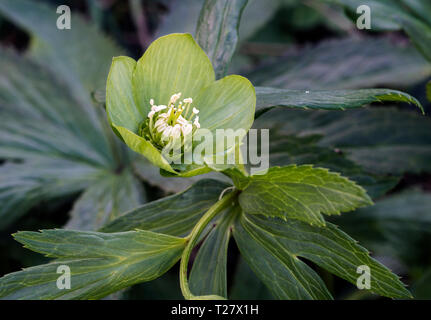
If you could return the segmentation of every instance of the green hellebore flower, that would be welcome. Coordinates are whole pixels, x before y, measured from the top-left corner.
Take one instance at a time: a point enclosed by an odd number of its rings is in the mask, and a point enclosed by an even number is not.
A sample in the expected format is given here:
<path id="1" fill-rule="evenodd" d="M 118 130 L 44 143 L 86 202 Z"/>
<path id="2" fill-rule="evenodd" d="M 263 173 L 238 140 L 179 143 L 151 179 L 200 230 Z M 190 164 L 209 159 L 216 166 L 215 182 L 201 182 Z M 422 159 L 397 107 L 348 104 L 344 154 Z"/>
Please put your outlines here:
<path id="1" fill-rule="evenodd" d="M 205 163 L 184 165 L 170 164 L 161 150 L 174 140 L 184 144 L 185 136 L 192 135 L 204 128 L 215 134 L 217 129 L 242 129 L 246 134 L 252 125 L 255 111 L 256 97 L 254 88 L 247 78 L 236 75 L 229 75 L 215 82 L 215 72 L 209 59 L 190 34 L 170 34 L 154 41 L 138 61 L 124 56 L 114 58 L 107 81 L 106 104 L 109 122 L 116 133 L 131 149 L 143 155 L 156 166 L 173 174 L 184 176 L 190 176 L 207 172 L 212 170 Z"/>

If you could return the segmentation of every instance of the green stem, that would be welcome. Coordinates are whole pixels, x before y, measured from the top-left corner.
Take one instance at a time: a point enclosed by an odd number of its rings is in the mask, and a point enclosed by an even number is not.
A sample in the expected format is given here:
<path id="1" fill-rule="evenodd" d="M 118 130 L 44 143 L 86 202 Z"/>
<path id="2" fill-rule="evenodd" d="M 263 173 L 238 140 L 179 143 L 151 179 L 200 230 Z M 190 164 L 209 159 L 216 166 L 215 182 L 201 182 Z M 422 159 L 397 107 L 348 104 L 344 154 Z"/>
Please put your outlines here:
<path id="1" fill-rule="evenodd" d="M 206 297 L 197 297 L 192 294 L 190 290 L 187 277 L 188 269 L 188 264 L 191 252 L 199 238 L 202 232 L 211 220 L 219 213 L 231 204 L 233 199 L 239 192 L 237 189 L 222 198 L 211 207 L 202 217 L 195 226 L 191 232 L 187 237 L 188 243 L 182 254 L 180 265 L 180 284 L 182 293 L 185 299 L 189 300 L 192 299 L 199 298 L 201 299 Z M 220 298 L 222 297 L 210 296 L 216 298 Z"/>

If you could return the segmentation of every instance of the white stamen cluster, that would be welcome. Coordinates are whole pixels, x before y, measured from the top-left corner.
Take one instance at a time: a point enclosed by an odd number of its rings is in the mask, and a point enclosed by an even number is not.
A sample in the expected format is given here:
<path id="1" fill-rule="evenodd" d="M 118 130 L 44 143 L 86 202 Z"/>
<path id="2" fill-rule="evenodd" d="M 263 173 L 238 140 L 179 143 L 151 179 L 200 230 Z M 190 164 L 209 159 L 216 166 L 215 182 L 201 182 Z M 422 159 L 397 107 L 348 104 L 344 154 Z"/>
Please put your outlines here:
<path id="1" fill-rule="evenodd" d="M 160 147 L 164 147 L 169 143 L 180 141 L 181 146 L 184 142 L 184 138 L 189 135 L 194 133 L 200 126 L 198 113 L 200 111 L 194 107 L 190 110 L 193 99 L 189 98 L 184 99 L 177 104 L 177 101 L 181 98 L 181 93 L 178 93 L 171 96 L 168 105 L 155 105 L 153 99 L 150 99 L 151 110 L 148 114 L 148 120 L 147 125 L 149 137 L 154 143 Z M 144 131 L 140 134 L 143 135 Z"/>

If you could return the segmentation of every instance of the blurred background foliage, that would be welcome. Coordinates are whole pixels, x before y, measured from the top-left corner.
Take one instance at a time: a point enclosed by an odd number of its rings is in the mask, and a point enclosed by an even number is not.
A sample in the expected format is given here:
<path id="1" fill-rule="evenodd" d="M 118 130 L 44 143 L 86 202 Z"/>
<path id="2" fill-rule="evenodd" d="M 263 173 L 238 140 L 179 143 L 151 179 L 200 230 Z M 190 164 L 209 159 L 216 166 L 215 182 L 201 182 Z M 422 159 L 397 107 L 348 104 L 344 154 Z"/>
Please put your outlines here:
<path id="1" fill-rule="evenodd" d="M 313 164 L 339 172 L 365 186 L 377 205 L 330 219 L 373 252 L 374 256 L 403 278 L 418 299 L 431 299 L 431 124 L 426 86 L 431 76 L 430 52 L 431 8 L 427 0 L 404 1 L 306 0 L 250 0 L 243 13 L 239 31 L 240 41 L 228 72 L 247 76 L 255 85 L 304 90 L 385 87 L 403 90 L 419 98 L 428 113 L 424 117 L 410 107 L 379 104 L 353 111 L 318 111 L 274 110 L 263 115 L 254 124 L 254 128 L 270 128 L 270 165 Z M 37 0 L 1 0 L 0 8 L 0 275 L 43 262 L 44 258 L 20 247 L 9 235 L 18 230 L 33 230 L 63 227 L 84 230 L 97 230 L 107 222 L 140 204 L 183 190 L 202 177 L 169 179 L 160 176 L 158 170 L 124 147 L 111 132 L 104 113 L 104 87 L 112 56 L 126 54 L 137 59 L 155 38 L 172 32 L 189 32 L 194 34 L 203 0 Z M 271 295 L 239 256 L 232 240 L 229 245 L 228 274 L 230 298 L 271 299 Z M 182 298 L 178 283 L 178 269 L 174 268 L 159 279 L 133 287 L 109 298 L 150 299 L 167 299 Z M 313 266 L 320 274 L 335 297 L 341 299 L 371 299 L 376 298 Z M 358 30 L 355 25 L 355 8 L 360 4 L 369 4 L 374 11 L 371 31 Z M 60 31 L 55 28 L 56 6 L 67 4 L 72 10 L 72 30 Z M 212 173 L 213 178 L 224 179 Z"/>

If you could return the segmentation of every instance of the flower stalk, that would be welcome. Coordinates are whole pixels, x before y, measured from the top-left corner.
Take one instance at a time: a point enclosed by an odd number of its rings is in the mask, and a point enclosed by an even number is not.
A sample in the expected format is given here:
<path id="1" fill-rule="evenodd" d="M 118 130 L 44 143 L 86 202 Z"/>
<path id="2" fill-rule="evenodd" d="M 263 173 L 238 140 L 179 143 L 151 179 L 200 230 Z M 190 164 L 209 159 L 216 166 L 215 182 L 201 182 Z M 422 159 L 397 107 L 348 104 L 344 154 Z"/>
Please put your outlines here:
<path id="1" fill-rule="evenodd" d="M 192 294 L 189 287 L 187 275 L 188 271 L 188 264 L 191 253 L 205 227 L 209 224 L 214 217 L 233 203 L 233 199 L 238 195 L 239 191 L 234 189 L 234 191 L 223 197 L 212 206 L 201 218 L 187 237 L 188 242 L 186 247 L 183 252 L 181 259 L 180 266 L 180 285 L 182 293 L 185 299 L 190 300 L 196 299 L 203 300 L 222 299 L 226 299 L 216 295 L 196 296 Z"/>

